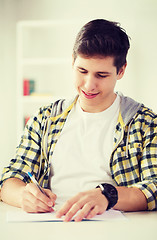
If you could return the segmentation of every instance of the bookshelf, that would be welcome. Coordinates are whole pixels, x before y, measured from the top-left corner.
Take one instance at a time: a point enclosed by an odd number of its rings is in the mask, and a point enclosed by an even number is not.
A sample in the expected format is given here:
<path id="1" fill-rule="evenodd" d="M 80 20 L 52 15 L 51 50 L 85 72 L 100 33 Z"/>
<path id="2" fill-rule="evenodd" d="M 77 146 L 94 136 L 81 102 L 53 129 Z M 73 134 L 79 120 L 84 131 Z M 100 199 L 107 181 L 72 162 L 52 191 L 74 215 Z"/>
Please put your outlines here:
<path id="1" fill-rule="evenodd" d="M 73 85 L 71 63 L 72 61 L 71 57 L 72 53 L 72 49 L 76 35 L 78 31 L 86 21 L 76 21 L 54 20 L 49 21 L 44 20 L 40 21 L 22 21 L 17 23 L 17 143 L 24 129 L 24 118 L 27 118 L 35 113 L 41 106 L 49 104 L 54 101 L 54 99 L 73 96 L 75 90 Z M 34 80 L 34 90 L 33 94 L 24 96 L 23 87 L 24 80 Z"/>

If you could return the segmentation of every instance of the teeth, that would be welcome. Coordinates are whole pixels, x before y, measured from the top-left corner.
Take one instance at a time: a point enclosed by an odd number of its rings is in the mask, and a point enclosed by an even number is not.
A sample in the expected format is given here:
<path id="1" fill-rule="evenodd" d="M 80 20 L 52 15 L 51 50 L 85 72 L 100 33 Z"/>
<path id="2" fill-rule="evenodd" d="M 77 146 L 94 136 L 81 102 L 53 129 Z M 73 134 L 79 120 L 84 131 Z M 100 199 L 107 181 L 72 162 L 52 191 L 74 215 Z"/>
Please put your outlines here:
<path id="1" fill-rule="evenodd" d="M 84 92 L 85 94 L 89 96 L 94 95 L 91 93 L 92 94 Z"/>
<path id="2" fill-rule="evenodd" d="M 98 93 L 86 93 L 86 92 L 82 90 L 84 93 L 85 94 L 88 96 L 96 95 Z"/>

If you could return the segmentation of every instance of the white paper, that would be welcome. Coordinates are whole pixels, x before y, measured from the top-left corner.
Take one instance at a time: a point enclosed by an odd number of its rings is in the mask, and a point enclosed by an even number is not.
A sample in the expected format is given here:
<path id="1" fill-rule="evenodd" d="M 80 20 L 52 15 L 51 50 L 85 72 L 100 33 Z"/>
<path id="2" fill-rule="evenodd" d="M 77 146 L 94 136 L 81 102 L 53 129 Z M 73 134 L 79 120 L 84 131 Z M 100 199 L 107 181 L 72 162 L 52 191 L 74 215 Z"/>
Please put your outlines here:
<path id="1" fill-rule="evenodd" d="M 55 222 L 62 222 L 64 218 L 65 217 L 59 218 L 58 219 L 55 215 L 55 212 L 47 213 L 27 213 L 20 209 L 15 210 L 17 211 L 8 211 L 7 214 L 7 222 L 50 222 L 48 221 Z M 97 215 L 89 221 L 93 220 L 98 221 L 116 220 L 119 220 L 126 219 L 123 214 L 119 211 L 110 209 L 110 210 L 107 211 L 100 215 Z"/>

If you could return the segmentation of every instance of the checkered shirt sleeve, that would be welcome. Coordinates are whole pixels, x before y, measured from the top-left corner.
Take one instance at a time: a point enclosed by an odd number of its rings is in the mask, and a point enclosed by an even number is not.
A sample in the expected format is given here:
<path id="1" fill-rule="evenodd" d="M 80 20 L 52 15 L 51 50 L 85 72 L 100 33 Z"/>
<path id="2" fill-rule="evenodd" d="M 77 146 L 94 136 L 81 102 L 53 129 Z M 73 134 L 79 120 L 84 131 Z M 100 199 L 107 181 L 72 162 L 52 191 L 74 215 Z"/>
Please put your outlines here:
<path id="1" fill-rule="evenodd" d="M 43 108 L 41 108 L 37 114 L 29 120 L 26 126 L 22 137 L 19 145 L 16 150 L 16 154 L 14 158 L 10 160 L 10 165 L 4 168 L 0 182 L 1 187 L 6 179 L 15 177 L 16 178 L 20 179 L 26 183 L 27 183 L 31 182 L 27 174 L 28 171 L 32 173 L 37 179 L 40 165 L 40 158 L 42 149 L 41 148 L 41 140 L 44 128 L 44 125 L 46 120 L 49 116 L 51 111 L 51 106 Z"/>
<path id="2" fill-rule="evenodd" d="M 147 200 L 148 206 L 148 210 L 157 209 L 157 116 L 147 108 L 142 107 L 130 124 L 130 123 L 125 127 L 123 139 L 115 150 L 113 154 L 113 158 L 111 162 L 111 170 L 113 179 L 115 180 L 118 186 L 122 186 L 133 187 L 139 188 L 144 194 Z M 117 131 L 121 131 L 120 125 L 118 126 Z"/>

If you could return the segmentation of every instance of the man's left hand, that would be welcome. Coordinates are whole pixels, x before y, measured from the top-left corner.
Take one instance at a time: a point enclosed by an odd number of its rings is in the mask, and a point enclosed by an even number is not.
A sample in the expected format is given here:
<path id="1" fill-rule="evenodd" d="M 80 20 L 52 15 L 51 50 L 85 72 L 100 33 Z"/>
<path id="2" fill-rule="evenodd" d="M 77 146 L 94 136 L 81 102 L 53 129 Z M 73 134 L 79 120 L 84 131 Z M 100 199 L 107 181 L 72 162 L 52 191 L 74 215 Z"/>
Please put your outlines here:
<path id="1" fill-rule="evenodd" d="M 72 220 L 73 219 L 76 221 L 80 221 L 85 218 L 87 219 L 91 219 L 93 217 L 98 214 L 102 214 L 105 210 L 106 211 L 108 205 L 108 201 L 105 196 L 101 193 L 101 189 L 99 188 L 95 188 L 95 189 L 84 192 L 79 193 L 75 196 L 68 200 L 63 206 L 56 214 L 56 217 L 60 218 L 61 217 L 64 215 L 65 215 L 64 221 L 66 221 L 67 222 Z"/>

